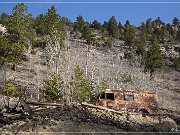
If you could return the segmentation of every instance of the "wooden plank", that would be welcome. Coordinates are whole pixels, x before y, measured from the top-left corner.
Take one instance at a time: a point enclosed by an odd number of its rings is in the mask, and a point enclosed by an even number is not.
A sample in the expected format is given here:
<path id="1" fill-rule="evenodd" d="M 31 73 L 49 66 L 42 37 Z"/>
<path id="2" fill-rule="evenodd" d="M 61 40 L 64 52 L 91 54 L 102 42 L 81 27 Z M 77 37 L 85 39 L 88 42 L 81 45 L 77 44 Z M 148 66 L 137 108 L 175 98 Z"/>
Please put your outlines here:
<path id="1" fill-rule="evenodd" d="M 137 115 L 139 113 L 131 112 L 121 111 L 117 111 L 113 109 L 110 109 L 106 107 L 101 106 L 97 106 L 93 104 L 89 104 L 85 102 L 83 102 L 82 105 L 89 106 L 90 107 L 99 109 L 108 111 L 113 112 L 118 114 L 122 114 L 120 115 L 125 114 Z"/>
<path id="2" fill-rule="evenodd" d="M 62 104 L 53 103 L 41 102 L 37 102 L 29 101 L 25 101 L 25 103 L 33 106 L 62 106 Z"/>

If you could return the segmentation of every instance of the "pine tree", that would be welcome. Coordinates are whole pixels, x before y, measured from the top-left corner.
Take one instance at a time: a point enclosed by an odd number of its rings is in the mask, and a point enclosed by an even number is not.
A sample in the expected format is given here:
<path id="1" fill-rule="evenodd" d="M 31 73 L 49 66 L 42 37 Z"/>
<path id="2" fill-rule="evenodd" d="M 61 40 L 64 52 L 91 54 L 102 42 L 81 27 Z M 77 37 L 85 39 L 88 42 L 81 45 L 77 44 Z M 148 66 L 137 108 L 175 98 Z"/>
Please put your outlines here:
<path id="1" fill-rule="evenodd" d="M 49 38 L 47 40 L 47 44 L 49 44 L 53 49 L 54 51 L 55 49 L 56 54 L 56 56 L 63 47 L 64 49 L 64 42 L 65 36 L 64 32 L 65 28 L 64 30 L 64 25 L 60 18 L 60 17 L 56 10 L 54 6 L 53 5 L 48 11 L 46 14 L 46 19 L 45 19 L 46 21 L 47 33 L 49 36 Z"/>
<path id="2" fill-rule="evenodd" d="M 133 48 L 134 44 L 135 46 L 136 36 L 136 32 L 135 28 L 131 25 L 130 24 L 128 20 L 127 19 L 125 26 L 124 34 L 124 38 L 126 45 L 130 47 L 131 48 Z"/>
<path id="3" fill-rule="evenodd" d="M 130 27 L 130 22 L 131 21 L 127 20 L 126 19 L 125 28 Z"/>
<path id="4" fill-rule="evenodd" d="M 63 91 L 63 82 L 61 78 L 59 77 L 58 76 L 58 75 L 54 73 L 55 74 L 51 74 L 50 77 L 46 77 L 44 80 L 44 86 L 43 93 L 45 97 L 46 100 L 50 102 L 56 101 L 60 101 L 62 99 Z"/>
<path id="5" fill-rule="evenodd" d="M 106 29 L 107 31 L 108 27 L 108 22 L 104 21 L 103 25 L 102 25 L 104 29 Z"/>
<path id="6" fill-rule="evenodd" d="M 80 102 L 84 101 L 88 101 L 91 97 L 91 86 L 87 79 L 85 77 L 83 71 L 80 67 L 81 66 L 77 65 L 76 66 L 74 70 L 73 85 L 73 90 L 74 88 L 73 92 L 74 90 L 73 97 L 74 97 L 76 101 L 80 101 Z"/>
<path id="7" fill-rule="evenodd" d="M 146 41 L 147 43 L 148 39 L 148 31 L 146 26 L 144 22 L 142 22 L 140 35 L 143 36 L 143 34 Z"/>
<path id="8" fill-rule="evenodd" d="M 101 23 L 96 20 L 94 20 L 92 24 L 92 28 L 99 30 L 103 29 L 102 28 Z"/>
<path id="9" fill-rule="evenodd" d="M 110 36 L 111 36 L 118 39 L 119 37 L 119 31 L 118 24 L 115 17 L 113 15 L 109 20 L 107 30 Z"/>
<path id="10" fill-rule="evenodd" d="M 10 19 L 10 23 L 8 27 L 8 33 L 10 33 L 12 38 L 14 39 L 14 43 L 15 42 L 28 46 L 27 44 L 29 40 L 33 38 L 34 34 L 32 28 L 33 19 L 31 14 L 27 14 L 27 6 L 26 6 L 22 3 L 18 4 L 13 8 L 13 13 Z"/>
<path id="11" fill-rule="evenodd" d="M 146 23 L 146 27 L 148 36 L 148 40 L 150 40 L 150 37 L 153 33 L 152 20 L 151 18 L 147 20 Z"/>
<path id="12" fill-rule="evenodd" d="M 174 42 L 175 41 L 177 36 L 177 32 L 176 29 L 172 28 L 171 29 L 171 42 Z"/>
<path id="13" fill-rule="evenodd" d="M 146 57 L 146 61 L 145 64 L 146 62 L 146 67 L 144 67 L 148 70 L 149 69 L 151 74 L 153 73 L 156 68 L 162 68 L 164 65 L 164 63 L 162 55 L 160 50 L 160 46 L 159 46 L 157 37 L 154 35 L 152 38 L 152 45 L 150 49 L 147 53 Z"/>
<path id="14" fill-rule="evenodd" d="M 23 56 L 24 50 L 24 45 L 16 43 L 15 43 L 8 38 L 10 37 L 6 38 L 8 37 L 0 37 L 0 63 L 1 61 L 0 65 L 3 66 L 5 62 L 10 63 L 16 64 L 21 62 L 23 58 L 24 54 Z"/>
<path id="15" fill-rule="evenodd" d="M 49 10 L 48 8 L 48 11 L 46 15 L 46 22 L 48 34 L 52 34 L 50 33 L 55 30 L 61 31 L 63 29 L 63 25 L 61 21 L 60 22 L 61 19 L 58 13 L 57 12 L 57 11 L 53 5 Z"/>
<path id="16" fill-rule="evenodd" d="M 179 19 L 177 17 L 173 17 L 175 18 L 172 20 L 171 33 L 170 31 L 171 36 L 170 34 L 171 38 L 171 42 L 172 40 L 173 42 L 177 39 L 176 35 L 177 37 L 177 33 L 180 25 Z"/>
<path id="17" fill-rule="evenodd" d="M 176 40 L 180 42 L 180 27 L 177 32 Z"/>
<path id="18" fill-rule="evenodd" d="M 137 49 L 136 52 L 137 54 L 142 56 L 144 59 L 146 52 L 146 46 L 148 38 L 147 30 L 145 25 L 146 24 L 142 23 L 140 33 L 138 39 L 136 41 L 136 45 Z"/>
<path id="19" fill-rule="evenodd" d="M 13 12 L 10 18 L 10 19 L 6 25 L 8 33 L 9 33 L 8 35 L 0 39 L 1 48 L 0 53 L 0 60 L 2 64 L 5 62 L 11 63 L 13 64 L 13 68 L 15 71 L 15 64 L 17 64 L 23 60 L 24 53 L 28 47 L 29 44 L 28 44 L 33 38 L 34 33 L 33 32 L 31 27 L 32 25 L 32 18 L 30 14 L 27 14 L 27 5 L 26 7 L 23 3 L 19 3 L 21 4 L 17 4 L 13 9 Z"/>
<path id="20" fill-rule="evenodd" d="M 105 44 L 108 46 L 106 47 L 112 48 L 113 46 L 112 38 L 108 37 L 107 38 Z"/>
<path id="21" fill-rule="evenodd" d="M 15 85 L 14 86 L 14 82 L 12 80 L 8 80 L 5 86 L 4 91 L 6 96 L 11 96 L 18 97 L 19 95 L 19 93 Z"/>
<path id="22" fill-rule="evenodd" d="M 95 38 L 95 36 L 93 32 L 92 28 L 88 27 L 90 26 L 86 24 L 83 29 L 82 32 L 82 37 L 86 40 L 88 44 L 94 44 L 95 40 L 94 36 Z"/>
<path id="23" fill-rule="evenodd" d="M 41 14 L 37 16 L 35 20 L 33 25 L 35 30 L 36 30 L 37 35 L 42 36 L 47 34 L 47 29 L 45 21 L 46 21 L 46 15 L 42 14 Z"/>
<path id="24" fill-rule="evenodd" d="M 122 25 L 120 21 L 118 25 L 119 31 L 119 38 L 121 41 L 124 37 L 123 32 L 124 30 Z"/>
<path id="25" fill-rule="evenodd" d="M 165 23 L 161 21 L 160 17 L 159 17 L 154 21 L 152 23 L 154 32 L 153 30 L 153 32 L 154 36 L 155 34 L 159 42 L 164 43 L 166 32 L 166 27 Z"/>
<path id="26" fill-rule="evenodd" d="M 62 56 L 63 56 L 62 51 L 62 50 L 65 46 L 64 42 L 65 38 L 64 34 L 65 32 L 64 25 L 60 18 L 59 14 L 57 13 L 55 8 L 53 5 L 48 11 L 46 14 L 46 22 L 47 30 L 46 47 L 46 51 L 45 55 L 47 59 L 49 68 L 50 67 L 53 67 L 55 71 L 56 76 L 59 76 L 59 70 L 60 63 L 63 61 L 60 61 Z M 58 83 L 61 80 L 57 80 Z M 59 79 L 58 77 L 57 79 Z"/>
<path id="27" fill-rule="evenodd" d="M 179 19 L 177 17 L 174 17 L 173 21 L 172 19 L 172 25 L 176 27 L 179 27 L 180 23 Z"/>
<path id="28" fill-rule="evenodd" d="M 159 16 L 155 21 L 151 22 L 154 24 L 154 27 L 158 27 L 159 26 L 160 27 L 163 22 L 161 20 Z"/>
<path id="29" fill-rule="evenodd" d="M 74 31 L 77 31 L 82 32 L 85 24 L 85 22 L 82 16 L 78 16 L 74 25 Z"/>
<path id="30" fill-rule="evenodd" d="M 176 32 L 173 28 L 171 24 L 170 26 L 169 22 L 166 26 L 166 28 L 168 35 L 167 34 L 168 37 L 170 42 L 174 42 L 174 40 L 175 42 Z"/>
<path id="31" fill-rule="evenodd" d="M 179 70 L 180 68 L 180 54 L 178 58 L 174 58 L 172 61 L 173 63 L 173 67 L 177 70 Z"/>
<path id="32" fill-rule="evenodd" d="M 2 25 L 7 26 L 8 21 L 9 23 L 10 17 L 8 14 L 4 13 L 3 12 L 0 16 L 0 24 L 4 24 Z"/>

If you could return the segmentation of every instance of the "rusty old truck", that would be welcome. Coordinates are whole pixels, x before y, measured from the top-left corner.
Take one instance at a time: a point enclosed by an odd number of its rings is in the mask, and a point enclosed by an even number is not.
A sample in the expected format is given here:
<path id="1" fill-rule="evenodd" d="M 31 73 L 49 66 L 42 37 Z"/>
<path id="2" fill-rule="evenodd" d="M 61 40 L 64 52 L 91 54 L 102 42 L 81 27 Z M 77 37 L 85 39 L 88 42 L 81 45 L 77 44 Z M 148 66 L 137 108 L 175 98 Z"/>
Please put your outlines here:
<path id="1" fill-rule="evenodd" d="M 130 90 L 132 91 L 124 90 L 116 90 L 106 89 L 106 90 L 101 92 L 97 97 L 96 104 L 97 106 L 101 106 L 116 110 L 124 112 L 137 112 L 143 115 L 143 116 L 150 115 L 158 115 L 159 113 L 159 109 L 157 100 L 155 92 L 151 92 L 136 90 Z"/>

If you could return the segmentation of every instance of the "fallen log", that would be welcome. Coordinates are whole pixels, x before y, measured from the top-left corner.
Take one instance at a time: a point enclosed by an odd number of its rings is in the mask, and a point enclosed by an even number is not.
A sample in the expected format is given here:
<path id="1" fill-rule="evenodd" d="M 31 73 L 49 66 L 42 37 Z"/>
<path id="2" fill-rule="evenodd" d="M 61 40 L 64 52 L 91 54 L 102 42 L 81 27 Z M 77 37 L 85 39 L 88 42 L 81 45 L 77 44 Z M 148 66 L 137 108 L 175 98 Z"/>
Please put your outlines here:
<path id="1" fill-rule="evenodd" d="M 29 101 L 25 101 L 26 104 L 34 106 L 62 106 L 62 104 L 53 103 L 41 102 L 37 102 Z"/>
<path id="2" fill-rule="evenodd" d="M 127 112 L 123 111 L 125 112 L 121 111 L 117 111 L 113 109 L 110 109 L 106 107 L 101 106 L 97 106 L 93 104 L 89 104 L 85 102 L 81 103 L 82 106 L 85 106 L 98 109 L 107 111 L 111 112 L 122 115 L 123 114 L 128 114 L 135 115 L 139 115 L 139 113 L 131 112 Z"/>

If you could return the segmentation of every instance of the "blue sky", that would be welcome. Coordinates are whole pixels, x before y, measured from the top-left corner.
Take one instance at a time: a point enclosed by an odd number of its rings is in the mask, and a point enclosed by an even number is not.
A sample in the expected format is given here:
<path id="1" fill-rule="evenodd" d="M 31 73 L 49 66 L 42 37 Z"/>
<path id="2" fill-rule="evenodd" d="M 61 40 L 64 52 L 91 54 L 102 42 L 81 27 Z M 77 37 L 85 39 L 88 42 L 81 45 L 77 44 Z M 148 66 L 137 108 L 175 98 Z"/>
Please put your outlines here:
<path id="1" fill-rule="evenodd" d="M 92 21 L 96 19 L 102 23 L 105 21 L 108 21 L 111 16 L 115 16 L 118 21 L 122 22 L 122 24 L 124 24 L 126 20 L 130 20 L 131 23 L 138 26 L 140 25 L 142 21 L 146 21 L 149 18 L 155 19 L 158 17 L 160 17 L 162 21 L 166 22 L 167 23 L 171 23 L 173 18 L 177 17 L 180 19 L 180 0 L 173 0 L 173 2 L 179 2 L 179 3 L 162 3 L 165 2 L 172 2 L 172 0 L 0 0 L 0 9 L 0 13 L 5 12 L 9 14 L 13 13 L 12 12 L 12 8 L 17 4 L 13 3 L 1 3 L 2 2 L 43 2 L 41 3 L 25 3 L 28 7 L 28 12 L 33 14 L 31 15 L 36 16 L 41 13 L 46 13 L 48 8 L 50 8 L 54 4 L 57 9 L 58 13 L 62 16 L 68 17 L 70 20 L 75 21 L 77 16 L 82 15 L 86 21 L 92 22 Z M 44 2 L 161 2 L 159 3 L 107 3 L 54 3 L 42 3 Z"/>

